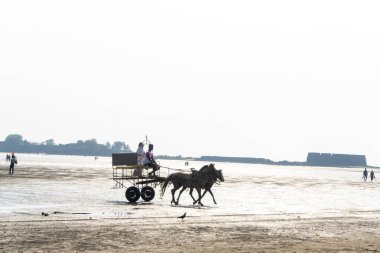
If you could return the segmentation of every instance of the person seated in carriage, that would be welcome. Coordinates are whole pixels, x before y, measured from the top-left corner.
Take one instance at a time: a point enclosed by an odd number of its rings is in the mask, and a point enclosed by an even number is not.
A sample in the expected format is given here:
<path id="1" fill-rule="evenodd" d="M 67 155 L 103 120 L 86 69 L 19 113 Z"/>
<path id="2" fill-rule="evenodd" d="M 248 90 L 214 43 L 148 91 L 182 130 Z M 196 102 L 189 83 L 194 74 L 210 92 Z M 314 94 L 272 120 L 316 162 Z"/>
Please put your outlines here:
<path id="1" fill-rule="evenodd" d="M 155 176 L 155 172 L 160 169 L 159 165 L 156 162 L 153 155 L 153 144 L 149 144 L 149 146 L 148 150 L 145 154 L 144 161 L 144 166 L 149 166 L 147 167 L 153 168 L 153 171 L 148 173 L 149 176 Z"/>

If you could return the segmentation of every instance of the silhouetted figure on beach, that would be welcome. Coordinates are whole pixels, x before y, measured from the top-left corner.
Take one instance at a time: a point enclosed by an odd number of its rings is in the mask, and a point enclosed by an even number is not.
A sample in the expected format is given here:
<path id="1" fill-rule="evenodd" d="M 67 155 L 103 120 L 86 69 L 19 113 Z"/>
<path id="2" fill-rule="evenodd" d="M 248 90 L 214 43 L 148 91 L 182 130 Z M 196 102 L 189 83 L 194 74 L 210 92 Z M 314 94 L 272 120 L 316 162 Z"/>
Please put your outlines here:
<path id="1" fill-rule="evenodd" d="M 16 163 L 17 165 L 17 159 L 15 155 L 14 154 L 13 152 L 10 160 L 9 175 L 13 175 L 14 171 L 14 167 Z"/>
<path id="2" fill-rule="evenodd" d="M 375 174 L 373 170 L 371 170 L 370 175 L 371 183 L 375 178 Z"/>
<path id="3" fill-rule="evenodd" d="M 10 155 L 8 154 L 6 154 L 6 162 L 10 161 Z"/>
<path id="4" fill-rule="evenodd" d="M 365 169 L 363 172 L 363 177 L 362 177 L 365 182 L 367 181 L 368 173 L 368 172 L 366 168 Z"/>
<path id="5" fill-rule="evenodd" d="M 153 175 L 154 176 L 155 176 L 155 172 L 160 169 L 159 165 L 156 162 L 153 155 L 153 144 L 149 144 L 149 146 L 148 150 L 145 154 L 144 161 L 144 166 L 147 166 L 153 168 L 153 171 L 148 173 L 149 176 Z"/>

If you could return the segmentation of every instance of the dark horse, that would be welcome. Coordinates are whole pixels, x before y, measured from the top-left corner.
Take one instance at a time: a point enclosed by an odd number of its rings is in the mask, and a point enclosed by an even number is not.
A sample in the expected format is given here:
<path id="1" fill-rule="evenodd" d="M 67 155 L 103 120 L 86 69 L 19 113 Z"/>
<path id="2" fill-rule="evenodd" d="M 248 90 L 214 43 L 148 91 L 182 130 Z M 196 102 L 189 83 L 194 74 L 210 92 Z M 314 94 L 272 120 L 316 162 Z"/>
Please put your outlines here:
<path id="1" fill-rule="evenodd" d="M 224 179 L 220 169 L 219 171 L 215 169 L 214 164 L 210 164 L 203 167 L 195 175 L 183 173 L 174 173 L 167 177 L 163 185 L 163 195 L 165 192 L 165 190 L 169 182 L 172 182 L 174 187 L 171 191 L 172 193 L 172 199 L 171 203 L 178 205 L 179 200 L 180 196 L 185 189 L 189 188 L 191 189 L 190 194 L 194 201 L 194 205 L 197 201 L 202 206 L 201 200 L 207 190 L 206 189 L 204 193 L 201 197 L 201 189 L 203 188 L 207 189 L 211 187 L 221 175 L 221 179 L 222 177 L 224 182 Z M 198 198 L 196 201 L 192 195 L 192 192 L 195 187 L 198 193 Z M 180 192 L 178 196 L 177 201 L 175 201 L 175 192 L 181 187 L 183 187 Z"/>
<path id="2" fill-rule="evenodd" d="M 194 201 L 193 204 L 197 204 L 195 203 L 200 201 L 198 200 L 202 199 L 207 192 L 209 192 L 213 199 L 214 204 L 218 204 L 217 203 L 211 190 L 212 186 L 218 181 L 216 180 L 220 180 L 220 182 L 224 182 L 224 177 L 222 171 L 223 170 L 217 170 L 217 177 L 212 179 L 211 181 L 206 183 L 203 188 L 205 189 L 203 193 L 200 198 L 200 199 L 197 200 L 196 201 L 192 195 L 193 188 L 190 189 L 190 195 Z M 192 169 L 192 174 L 195 178 L 199 172 L 198 170 Z M 201 170 L 205 168 L 207 166 L 205 166 L 201 168 Z"/>

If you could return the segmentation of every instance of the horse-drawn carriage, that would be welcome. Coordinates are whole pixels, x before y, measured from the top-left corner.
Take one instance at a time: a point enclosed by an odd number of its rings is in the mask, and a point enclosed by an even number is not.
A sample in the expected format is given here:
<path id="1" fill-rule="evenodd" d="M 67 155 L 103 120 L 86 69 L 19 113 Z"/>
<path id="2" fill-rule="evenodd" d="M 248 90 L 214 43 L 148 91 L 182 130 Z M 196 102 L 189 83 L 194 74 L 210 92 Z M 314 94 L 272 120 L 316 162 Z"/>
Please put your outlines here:
<path id="1" fill-rule="evenodd" d="M 149 202 L 154 199 L 155 195 L 155 187 L 165 180 L 165 177 L 161 177 L 159 169 L 155 174 L 150 173 L 153 169 L 147 166 L 139 165 L 137 163 L 137 153 L 116 153 L 112 155 L 113 179 L 115 182 L 115 186 L 112 188 L 127 188 L 125 194 L 126 197 L 129 202 L 134 202 L 138 201 L 140 197 L 145 201 Z"/>
<path id="2" fill-rule="evenodd" d="M 173 183 L 172 195 L 172 199 L 171 203 L 178 205 L 179 199 L 183 191 L 189 188 L 190 190 L 190 195 L 194 201 L 193 204 L 197 202 L 202 205 L 201 200 L 208 191 L 211 195 L 215 204 L 216 202 L 213 194 L 211 188 L 215 182 L 219 181 L 223 182 L 224 178 L 222 170 L 216 170 L 213 164 L 203 166 L 199 171 L 192 170 L 193 173 L 183 173 L 179 172 L 171 174 L 167 177 L 160 177 L 160 170 L 155 171 L 155 175 L 151 173 L 153 169 L 147 166 L 137 165 L 137 153 L 121 153 L 117 154 L 112 154 L 113 180 L 116 182 L 114 188 L 127 188 L 125 194 L 128 201 L 133 203 L 139 200 L 140 196 L 145 201 L 149 202 L 155 198 L 155 188 L 163 182 L 162 191 L 163 194 L 169 182 Z M 198 199 L 195 199 L 192 194 L 193 189 L 196 189 L 198 194 Z M 175 192 L 182 187 L 176 201 L 174 196 Z M 201 189 L 205 190 L 201 196 Z"/>

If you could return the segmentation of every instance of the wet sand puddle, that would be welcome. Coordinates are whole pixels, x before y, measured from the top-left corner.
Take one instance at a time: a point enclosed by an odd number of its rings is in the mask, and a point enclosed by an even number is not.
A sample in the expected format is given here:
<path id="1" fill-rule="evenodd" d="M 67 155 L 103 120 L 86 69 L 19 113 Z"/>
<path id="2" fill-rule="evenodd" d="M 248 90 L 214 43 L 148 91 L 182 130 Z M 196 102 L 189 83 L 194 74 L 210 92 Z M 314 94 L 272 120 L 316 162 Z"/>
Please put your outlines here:
<path id="1" fill-rule="evenodd" d="M 27 155 L 19 154 L 19 163 L 13 176 L 8 176 L 5 162 L 1 164 L 0 177 L 0 217 L 16 219 L 27 216 L 32 219 L 39 216 L 41 212 L 56 213 L 51 215 L 69 219 L 89 216 L 93 218 L 142 217 L 165 217 L 177 212 L 188 211 L 194 215 L 198 215 L 285 214 L 304 214 L 309 216 L 333 213 L 340 215 L 351 215 L 354 211 L 358 214 L 376 212 L 380 209 L 380 203 L 375 199 L 379 194 L 378 183 L 361 182 L 361 169 L 343 168 L 325 168 L 278 166 L 226 163 L 216 163 L 216 169 L 223 169 L 224 176 L 226 181 L 212 188 L 218 205 L 214 205 L 211 196 L 207 193 L 204 199 L 205 207 L 193 206 L 188 190 L 182 194 L 179 207 L 170 205 L 171 196 L 170 185 L 164 196 L 160 198 L 160 188 L 156 189 L 156 197 L 152 202 L 146 203 L 140 201 L 136 204 L 129 204 L 124 197 L 125 189 L 113 189 L 111 160 L 107 158 L 101 158 L 95 162 L 93 157 Z M 183 161 L 162 160 L 161 164 L 172 168 L 189 169 L 183 165 Z M 190 167 L 199 168 L 208 163 L 202 162 L 192 162 Z M 169 172 L 163 168 L 161 173 L 165 175 Z M 194 190 L 193 195 L 198 195 Z"/>

